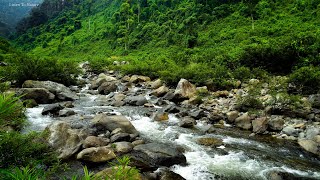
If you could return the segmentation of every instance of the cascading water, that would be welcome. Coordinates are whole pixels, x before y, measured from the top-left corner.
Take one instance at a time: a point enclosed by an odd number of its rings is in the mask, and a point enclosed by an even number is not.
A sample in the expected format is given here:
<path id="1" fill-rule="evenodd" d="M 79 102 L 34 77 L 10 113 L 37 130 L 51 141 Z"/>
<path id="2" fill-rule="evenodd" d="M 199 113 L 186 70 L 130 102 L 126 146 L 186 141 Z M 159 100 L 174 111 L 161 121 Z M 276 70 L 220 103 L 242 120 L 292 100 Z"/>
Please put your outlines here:
<path id="1" fill-rule="evenodd" d="M 188 129 L 177 126 L 179 119 L 170 113 L 168 122 L 155 122 L 145 115 L 150 109 L 143 107 L 124 106 L 116 107 L 102 105 L 98 99 L 105 96 L 99 95 L 86 94 L 86 89 L 82 89 L 79 94 L 80 99 L 74 102 L 74 110 L 77 114 L 76 117 L 89 115 L 93 117 L 97 112 L 106 112 L 125 115 L 130 119 L 132 123 L 140 133 L 143 138 L 155 142 L 176 143 L 184 148 L 188 166 L 174 165 L 171 169 L 188 180 L 232 179 L 267 179 L 267 173 L 274 171 L 279 171 L 292 173 L 307 178 L 320 179 L 320 162 L 312 157 L 304 155 L 299 148 L 283 144 L 283 146 L 272 145 L 272 143 L 262 142 L 254 140 L 248 139 L 246 135 L 242 137 L 229 135 L 230 133 L 205 134 L 204 132 L 207 127 L 205 123 L 199 122 L 194 129 Z M 26 114 L 30 123 L 26 131 L 33 130 L 40 131 L 57 118 L 47 116 L 42 116 L 41 113 L 43 106 L 27 109 Z M 221 139 L 225 145 L 216 148 L 199 145 L 196 141 L 202 137 L 213 137 Z M 132 90 L 139 91 L 136 87 Z M 157 107 L 153 109 L 158 109 L 162 107 Z"/>

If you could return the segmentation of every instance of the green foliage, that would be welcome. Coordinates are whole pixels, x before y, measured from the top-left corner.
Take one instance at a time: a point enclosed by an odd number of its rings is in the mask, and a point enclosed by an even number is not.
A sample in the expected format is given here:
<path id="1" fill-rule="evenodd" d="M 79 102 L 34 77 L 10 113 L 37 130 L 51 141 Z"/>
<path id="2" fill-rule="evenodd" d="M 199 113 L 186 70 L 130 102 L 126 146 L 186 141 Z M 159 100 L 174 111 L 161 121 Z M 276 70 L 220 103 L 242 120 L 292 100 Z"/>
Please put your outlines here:
<path id="1" fill-rule="evenodd" d="M 0 67 L 0 74 L 3 79 L 7 81 L 16 81 L 17 84 L 20 85 L 27 80 L 50 80 L 56 82 L 62 83 L 66 85 L 70 85 L 75 83 L 76 81 L 75 77 L 80 73 L 79 69 L 76 62 L 70 61 L 58 61 L 57 59 L 49 58 L 33 58 L 28 56 L 22 55 L 18 55 L 20 56 L 10 58 L 6 61 L 10 64 L 8 66 Z"/>
<path id="2" fill-rule="evenodd" d="M 29 165 L 31 167 L 35 167 L 38 165 L 44 164 L 48 165 L 55 161 L 54 154 L 50 149 L 48 144 L 46 142 L 44 132 L 43 134 L 35 133 L 35 132 L 27 134 L 21 134 L 18 132 L 0 132 L 0 168 L 19 167 L 25 167 Z"/>
<path id="3" fill-rule="evenodd" d="M 21 100 L 20 102 L 20 97 L 15 97 L 13 93 L 1 93 L 0 96 L 0 127 L 3 126 L 10 126 L 14 128 L 15 129 L 21 129 L 25 123 L 25 117 L 24 113 L 25 109 Z"/>
<path id="4" fill-rule="evenodd" d="M 44 173 L 44 171 L 40 169 L 34 168 L 29 167 L 31 166 L 27 166 L 25 167 L 20 167 L 22 168 L 15 167 L 14 169 L 8 170 L 0 170 L 0 173 L 3 180 L 36 180 L 40 178 L 38 177 L 43 177 Z"/>
<path id="5" fill-rule="evenodd" d="M 115 179 L 120 180 L 135 180 L 140 179 L 139 170 L 133 167 L 130 167 L 129 165 L 130 161 L 130 157 L 126 156 L 124 156 L 120 158 L 117 158 L 117 163 L 113 164 L 112 165 L 112 173 L 107 176 L 106 179 L 106 180 L 110 179 L 111 180 Z"/>
<path id="6" fill-rule="evenodd" d="M 295 88 L 290 88 L 291 92 L 299 93 L 304 94 L 310 94 L 319 93 L 320 89 L 320 69 L 319 67 L 309 66 L 305 66 L 307 67 L 302 67 L 294 71 L 289 77 L 288 82 Z"/>
<path id="7" fill-rule="evenodd" d="M 260 95 L 261 88 L 261 84 L 258 84 L 254 86 L 250 86 L 248 91 L 247 95 L 237 97 L 237 108 L 241 111 L 254 111 L 260 109 L 261 109 L 264 107 L 262 101 L 259 99 Z"/>

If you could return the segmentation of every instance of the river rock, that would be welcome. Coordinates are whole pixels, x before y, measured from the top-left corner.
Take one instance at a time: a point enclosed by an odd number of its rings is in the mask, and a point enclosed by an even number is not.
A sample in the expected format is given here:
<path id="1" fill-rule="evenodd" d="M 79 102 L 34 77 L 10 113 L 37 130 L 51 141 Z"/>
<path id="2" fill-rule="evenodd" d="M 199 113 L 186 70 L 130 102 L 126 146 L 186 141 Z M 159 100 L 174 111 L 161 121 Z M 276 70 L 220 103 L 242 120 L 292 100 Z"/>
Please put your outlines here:
<path id="1" fill-rule="evenodd" d="M 38 104 L 48 104 L 54 101 L 55 95 L 53 94 L 48 90 L 44 88 L 21 88 L 16 90 L 16 94 L 19 96 L 23 96 L 21 98 L 22 100 L 33 99 Z"/>
<path id="2" fill-rule="evenodd" d="M 96 80 L 92 82 L 91 87 L 91 89 L 96 89 L 104 83 L 107 82 L 117 81 L 118 80 L 114 77 L 106 75 L 103 73 L 101 73 Z"/>
<path id="3" fill-rule="evenodd" d="M 188 117 L 183 117 L 179 123 L 179 126 L 182 127 L 186 128 L 190 128 L 194 127 L 195 124 L 196 126 L 196 122 L 194 118 L 190 117 L 186 116 Z"/>
<path id="4" fill-rule="evenodd" d="M 271 119 L 269 119 L 268 123 L 270 131 L 271 130 L 276 131 L 280 131 L 282 130 L 284 125 L 284 121 L 282 117 L 271 117 Z"/>
<path id="5" fill-rule="evenodd" d="M 62 84 L 50 81 L 40 81 L 28 80 L 24 82 L 22 86 L 24 88 L 43 88 L 48 90 L 55 95 L 57 99 L 66 101 L 67 100 L 75 100 L 80 98 L 73 92 L 68 88 Z"/>
<path id="6" fill-rule="evenodd" d="M 84 140 L 83 144 L 83 148 L 98 147 L 104 146 L 109 145 L 107 144 L 111 141 L 110 140 L 105 138 L 93 136 L 89 136 Z"/>
<path id="7" fill-rule="evenodd" d="M 112 81 L 113 82 L 105 82 L 101 84 L 98 88 L 98 93 L 100 94 L 107 95 L 112 92 L 114 92 L 118 89 L 117 88 L 116 82 Z"/>
<path id="8" fill-rule="evenodd" d="M 236 120 L 235 119 L 239 117 L 239 112 L 237 111 L 231 111 L 226 113 L 228 122 L 231 123 L 232 123 Z"/>
<path id="9" fill-rule="evenodd" d="M 174 99 L 175 95 L 173 90 L 169 90 L 169 92 L 165 94 L 162 98 L 165 100 L 169 100 L 169 101 Z"/>
<path id="10" fill-rule="evenodd" d="M 236 127 L 242 128 L 243 129 L 248 130 L 252 128 L 251 119 L 249 115 L 247 114 L 249 113 L 246 113 L 244 114 L 239 117 L 235 119 L 235 123 Z"/>
<path id="11" fill-rule="evenodd" d="M 145 76 L 133 75 L 132 77 L 131 75 L 129 82 L 132 83 L 147 82 L 151 81 L 151 79 L 149 77 Z"/>
<path id="12" fill-rule="evenodd" d="M 138 96 L 130 96 L 126 97 L 124 101 L 128 104 L 130 105 L 141 106 L 147 103 L 148 102 L 146 98 L 144 96 L 140 95 Z"/>
<path id="13" fill-rule="evenodd" d="M 162 86 L 152 91 L 151 94 L 157 97 L 163 96 L 164 95 L 169 92 L 169 88 L 165 86 Z"/>
<path id="14" fill-rule="evenodd" d="M 306 134 L 306 138 L 312 140 L 319 134 L 320 134 L 320 129 L 317 127 L 309 127 L 308 129 L 307 127 Z"/>
<path id="15" fill-rule="evenodd" d="M 65 117 L 69 116 L 74 115 L 76 114 L 74 110 L 70 109 L 63 109 L 59 111 L 59 117 Z"/>
<path id="16" fill-rule="evenodd" d="M 116 156 L 111 148 L 108 148 L 104 146 L 105 147 L 93 147 L 82 150 L 77 156 L 77 159 L 86 161 L 99 163 L 101 162 L 105 162 L 110 160 L 116 158 Z"/>
<path id="17" fill-rule="evenodd" d="M 164 112 L 157 112 L 153 114 L 152 119 L 155 121 L 165 121 L 169 119 L 168 113 Z"/>
<path id="18" fill-rule="evenodd" d="M 161 180 L 185 180 L 182 176 L 173 172 L 168 168 L 159 168 L 157 171 L 157 175 L 159 176 L 158 179 Z"/>
<path id="19" fill-rule="evenodd" d="M 116 93 L 118 94 L 115 94 L 113 98 L 114 98 L 115 101 L 123 101 L 125 98 L 127 96 L 121 93 Z"/>
<path id="20" fill-rule="evenodd" d="M 116 153 L 124 154 L 129 152 L 132 151 L 132 150 L 134 146 L 129 142 L 114 142 L 116 143 L 112 143 L 112 147 L 114 147 Z"/>
<path id="21" fill-rule="evenodd" d="M 92 126 L 97 128 L 99 130 L 105 131 L 107 130 L 112 131 L 117 128 L 121 128 L 124 132 L 131 134 L 138 134 L 138 132 L 128 119 L 124 116 L 117 116 L 119 115 L 111 116 L 107 116 L 106 114 L 102 113 L 97 115 L 96 115 L 92 121 Z"/>
<path id="22" fill-rule="evenodd" d="M 317 155 L 320 155 L 319 148 L 317 143 L 311 140 L 303 139 L 298 139 L 298 143 L 301 147 L 307 151 Z"/>
<path id="23" fill-rule="evenodd" d="M 134 147 L 134 151 L 130 155 L 135 166 L 144 168 L 145 169 L 154 169 L 154 170 L 161 166 L 164 166 L 169 167 L 176 164 L 186 164 L 186 158 L 177 146 L 169 144 L 159 143 L 147 143 L 149 144 L 145 144 L 139 145 Z"/>
<path id="24" fill-rule="evenodd" d="M 117 133 L 119 134 L 112 135 L 110 138 L 111 142 L 115 142 L 126 141 L 130 141 L 131 137 L 130 138 L 130 134 L 126 133 Z"/>
<path id="25" fill-rule="evenodd" d="M 190 116 L 196 119 L 200 119 L 204 117 L 207 117 L 208 114 L 202 109 L 193 109 L 187 112 L 189 116 Z"/>
<path id="26" fill-rule="evenodd" d="M 162 86 L 163 82 L 159 79 L 156 80 L 150 83 L 150 87 L 153 89 L 156 89 Z"/>
<path id="27" fill-rule="evenodd" d="M 64 107 L 59 104 L 48 104 L 50 105 L 46 105 L 42 111 L 42 113 L 40 114 L 45 115 L 51 114 L 55 116 L 59 115 L 59 111 L 63 109 L 63 108 Z"/>
<path id="28" fill-rule="evenodd" d="M 215 147 L 223 145 L 223 141 L 220 139 L 215 138 L 211 137 L 206 137 L 202 138 L 199 138 L 197 141 L 198 144 L 206 146 L 213 146 Z"/>
<path id="29" fill-rule="evenodd" d="M 196 95 L 196 86 L 192 84 L 188 81 L 186 79 L 182 79 L 179 81 L 174 93 L 175 97 L 175 99 L 188 99 Z"/>
<path id="30" fill-rule="evenodd" d="M 61 121 L 58 121 L 53 123 L 53 124 L 48 127 L 50 135 L 48 139 L 49 144 L 58 152 L 58 158 L 63 159 L 67 159 L 79 151 L 82 145 L 82 141 L 88 136 L 86 132 L 84 130 L 76 129 L 71 129 L 70 125 L 66 123 Z"/>
<path id="31" fill-rule="evenodd" d="M 253 131 L 253 132 L 258 133 L 262 133 L 266 131 L 268 126 L 268 121 L 266 117 L 260 117 L 262 118 L 258 118 L 252 121 Z"/>
<path id="32" fill-rule="evenodd" d="M 300 131 L 297 129 L 296 129 L 292 126 L 287 126 L 283 128 L 282 131 L 285 135 L 286 134 L 290 136 L 298 137 Z"/>

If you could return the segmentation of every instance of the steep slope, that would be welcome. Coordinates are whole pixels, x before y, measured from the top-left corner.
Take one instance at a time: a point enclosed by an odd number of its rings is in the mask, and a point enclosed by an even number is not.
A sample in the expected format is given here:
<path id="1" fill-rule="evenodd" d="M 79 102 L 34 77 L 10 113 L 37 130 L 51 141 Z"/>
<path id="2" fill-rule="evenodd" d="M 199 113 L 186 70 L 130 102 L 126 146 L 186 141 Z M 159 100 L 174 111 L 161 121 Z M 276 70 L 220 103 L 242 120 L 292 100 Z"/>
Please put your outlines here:
<path id="1" fill-rule="evenodd" d="M 276 0 L 264 0 L 246 1 L 230 0 L 226 1 L 218 0 L 182 0 L 178 1 L 166 0 L 141 0 L 121 1 L 83 0 L 64 11 L 47 23 L 30 29 L 16 39 L 16 44 L 33 54 L 51 56 L 70 59 L 103 61 L 108 63 L 118 58 L 131 61 L 131 65 L 124 66 L 123 70 L 130 73 L 139 73 L 152 76 L 160 76 L 170 82 L 176 82 L 179 77 L 185 77 L 201 84 L 210 79 L 222 79 L 234 77 L 225 72 L 244 66 L 251 69 L 260 68 L 276 74 L 289 74 L 294 68 L 309 65 L 319 65 L 320 35 L 320 8 L 318 0 L 308 0 L 300 1 L 288 0 L 284 1 Z"/>

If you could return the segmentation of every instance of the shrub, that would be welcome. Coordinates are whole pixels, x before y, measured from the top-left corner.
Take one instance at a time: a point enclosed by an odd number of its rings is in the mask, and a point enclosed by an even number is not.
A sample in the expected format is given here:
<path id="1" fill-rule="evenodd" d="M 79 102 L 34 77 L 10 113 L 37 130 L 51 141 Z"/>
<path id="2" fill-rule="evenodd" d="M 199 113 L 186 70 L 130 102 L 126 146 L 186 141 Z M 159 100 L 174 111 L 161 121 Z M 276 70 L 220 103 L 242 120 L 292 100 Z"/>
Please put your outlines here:
<path id="1" fill-rule="evenodd" d="M 0 126 L 4 126 L 8 125 L 14 128 L 15 129 L 21 129 L 25 123 L 25 117 L 24 113 L 25 109 L 22 102 L 19 97 L 15 97 L 14 94 L 10 93 L 1 93 L 0 96 Z"/>
<path id="2" fill-rule="evenodd" d="M 110 59 L 100 58 L 102 59 L 94 58 L 90 60 L 89 59 L 90 70 L 95 73 L 102 73 L 106 71 L 108 66 L 110 66 L 112 64 L 112 60 Z"/>
<path id="3" fill-rule="evenodd" d="M 307 67 L 303 67 L 298 69 L 292 73 L 289 77 L 288 81 L 295 88 L 290 89 L 290 92 L 304 94 L 311 94 L 318 93 L 320 90 L 320 68 L 318 67 L 309 66 Z"/>
<path id="4" fill-rule="evenodd" d="M 242 81 L 249 79 L 253 77 L 253 75 L 250 69 L 250 68 L 242 66 L 240 67 L 235 69 L 232 74 L 234 78 L 239 80 Z"/>
<path id="5" fill-rule="evenodd" d="M 34 132 L 27 134 L 21 134 L 18 132 L 12 132 L 6 133 L 0 132 L 0 168 L 20 167 L 21 166 L 25 167 L 29 165 L 30 167 L 34 167 L 40 164 L 50 165 L 51 163 L 55 161 L 54 154 L 46 142 L 45 137 L 45 133 L 38 133 Z"/>
<path id="6" fill-rule="evenodd" d="M 21 85 L 24 81 L 29 80 L 48 80 L 53 81 L 67 85 L 70 85 L 76 83 L 76 76 L 80 73 L 79 69 L 77 65 L 74 61 L 59 61 L 55 59 L 43 59 L 33 58 L 23 55 L 18 55 L 8 59 L 9 66 L 1 67 L 0 71 L 0 75 L 5 79 L 3 80 L 12 81 L 16 81 L 17 85 Z"/>

